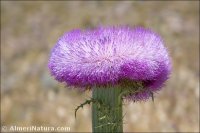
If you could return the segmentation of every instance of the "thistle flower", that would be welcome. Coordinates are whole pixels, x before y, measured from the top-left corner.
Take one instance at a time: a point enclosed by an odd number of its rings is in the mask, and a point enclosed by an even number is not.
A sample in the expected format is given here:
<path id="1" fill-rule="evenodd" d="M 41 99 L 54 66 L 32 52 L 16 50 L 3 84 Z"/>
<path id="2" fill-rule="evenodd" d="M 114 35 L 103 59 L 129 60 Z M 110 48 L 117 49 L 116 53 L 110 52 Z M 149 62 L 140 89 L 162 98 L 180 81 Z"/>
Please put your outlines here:
<path id="1" fill-rule="evenodd" d="M 75 116 L 78 109 L 86 104 L 92 103 L 92 124 L 93 132 L 123 132 L 122 101 L 124 97 L 136 101 L 146 100 L 162 87 L 165 81 L 168 77 L 171 70 L 170 60 L 166 49 L 160 36 L 152 31 L 141 27 L 136 28 L 120 27 L 108 27 L 106 28 L 99 28 L 92 30 L 87 30 L 83 31 L 79 30 L 74 30 L 63 35 L 58 41 L 52 51 L 48 65 L 52 75 L 60 82 L 64 82 L 68 85 L 80 88 L 92 88 L 92 99 L 86 101 L 75 109 Z"/>
<path id="2" fill-rule="evenodd" d="M 133 28 L 125 27 L 108 27 L 104 28 L 99 28 L 91 30 L 75 30 L 65 33 L 58 41 L 52 51 L 51 54 L 48 66 L 51 72 L 55 79 L 61 82 L 64 82 L 71 86 L 81 87 L 96 86 L 113 85 L 117 85 L 122 84 L 124 80 L 128 80 L 130 82 L 141 82 L 144 89 L 136 93 L 129 95 L 125 97 L 135 101 L 144 100 L 148 99 L 152 93 L 160 89 L 167 78 L 168 78 L 171 68 L 170 60 L 166 49 L 160 36 L 151 30 L 140 27 Z"/>

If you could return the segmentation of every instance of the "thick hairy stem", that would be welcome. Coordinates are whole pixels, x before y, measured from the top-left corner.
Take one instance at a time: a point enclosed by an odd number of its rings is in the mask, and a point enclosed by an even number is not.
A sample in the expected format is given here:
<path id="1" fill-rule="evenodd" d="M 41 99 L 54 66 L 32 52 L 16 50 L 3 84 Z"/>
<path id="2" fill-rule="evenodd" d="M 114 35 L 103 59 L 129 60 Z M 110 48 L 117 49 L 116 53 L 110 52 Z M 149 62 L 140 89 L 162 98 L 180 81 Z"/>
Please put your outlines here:
<path id="1" fill-rule="evenodd" d="M 97 104 L 93 103 L 92 108 L 92 128 L 93 132 L 114 132 L 112 133 L 119 132 L 123 132 L 122 109 L 122 104 L 121 95 L 120 95 L 122 90 L 120 87 L 116 87 L 116 86 L 114 87 L 105 87 L 107 88 L 100 87 L 96 87 L 92 89 L 93 93 L 92 95 L 93 99 L 97 100 L 100 104 Z"/>

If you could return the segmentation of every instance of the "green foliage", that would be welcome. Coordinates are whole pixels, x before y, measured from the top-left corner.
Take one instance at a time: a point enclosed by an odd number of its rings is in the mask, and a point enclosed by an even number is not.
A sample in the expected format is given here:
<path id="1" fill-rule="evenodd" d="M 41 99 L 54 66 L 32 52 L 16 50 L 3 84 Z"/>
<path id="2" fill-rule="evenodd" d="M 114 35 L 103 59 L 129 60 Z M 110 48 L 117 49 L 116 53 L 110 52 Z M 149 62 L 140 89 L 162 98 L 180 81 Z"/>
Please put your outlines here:
<path id="1" fill-rule="evenodd" d="M 135 82 L 128 80 L 123 80 L 120 85 L 120 86 L 101 88 L 98 87 L 93 89 L 93 97 L 89 99 L 86 99 L 84 103 L 80 104 L 75 110 L 75 116 L 76 118 L 77 111 L 81 108 L 88 104 L 89 106 L 92 102 L 93 110 L 93 131 L 96 132 L 108 132 L 106 131 L 113 132 L 122 132 L 123 128 L 122 126 L 123 124 L 123 120 L 124 116 L 120 115 L 122 114 L 122 104 L 123 98 L 129 95 L 137 94 L 138 93 L 144 91 L 149 91 L 152 97 L 153 102 L 154 100 L 153 92 L 152 92 L 148 89 L 144 88 L 144 86 L 143 82 Z"/>

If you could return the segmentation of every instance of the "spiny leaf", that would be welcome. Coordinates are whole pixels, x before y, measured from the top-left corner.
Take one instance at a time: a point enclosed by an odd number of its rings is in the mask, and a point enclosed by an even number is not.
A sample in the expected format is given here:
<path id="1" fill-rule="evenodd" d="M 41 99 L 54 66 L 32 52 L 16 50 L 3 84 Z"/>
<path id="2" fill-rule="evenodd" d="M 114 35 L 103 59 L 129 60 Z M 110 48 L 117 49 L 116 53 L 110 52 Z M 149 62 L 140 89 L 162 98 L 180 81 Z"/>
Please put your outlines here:
<path id="1" fill-rule="evenodd" d="M 92 102 L 93 102 L 93 98 L 92 98 L 88 100 L 87 100 L 83 103 L 78 106 L 77 107 L 75 110 L 75 117 L 76 119 L 76 114 L 79 108 L 83 108 L 84 105 L 89 104 Z"/>
<path id="2" fill-rule="evenodd" d="M 98 109 L 100 109 L 101 105 L 102 107 L 105 106 L 102 102 L 93 98 L 92 98 L 88 100 L 86 99 L 84 103 L 83 103 L 78 106 L 77 107 L 75 110 L 75 117 L 76 119 L 77 110 L 78 112 L 79 108 L 83 108 L 84 105 L 94 103 L 92 104 L 96 104 Z"/>

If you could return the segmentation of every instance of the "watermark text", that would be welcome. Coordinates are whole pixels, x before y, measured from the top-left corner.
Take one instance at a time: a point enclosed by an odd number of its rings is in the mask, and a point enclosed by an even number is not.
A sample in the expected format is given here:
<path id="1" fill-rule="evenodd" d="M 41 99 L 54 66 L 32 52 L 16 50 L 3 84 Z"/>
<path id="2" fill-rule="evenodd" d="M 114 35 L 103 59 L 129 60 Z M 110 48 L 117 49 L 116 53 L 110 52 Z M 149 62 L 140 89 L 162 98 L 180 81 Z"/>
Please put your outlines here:
<path id="1" fill-rule="evenodd" d="M 13 125 L 11 126 L 1 126 L 1 132 L 70 132 L 70 127 L 66 126 L 55 127 L 51 126 L 53 127 L 49 126 L 19 126 Z"/>

